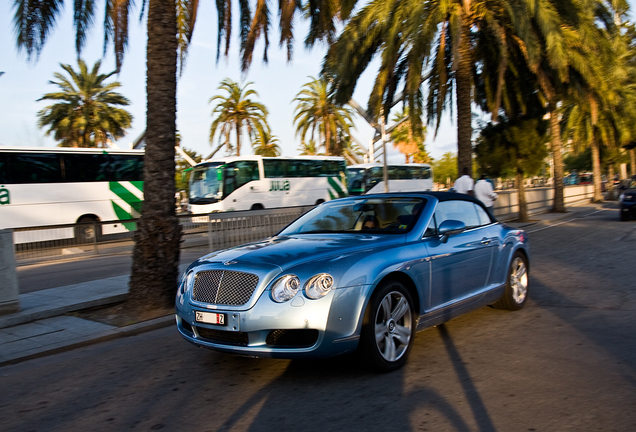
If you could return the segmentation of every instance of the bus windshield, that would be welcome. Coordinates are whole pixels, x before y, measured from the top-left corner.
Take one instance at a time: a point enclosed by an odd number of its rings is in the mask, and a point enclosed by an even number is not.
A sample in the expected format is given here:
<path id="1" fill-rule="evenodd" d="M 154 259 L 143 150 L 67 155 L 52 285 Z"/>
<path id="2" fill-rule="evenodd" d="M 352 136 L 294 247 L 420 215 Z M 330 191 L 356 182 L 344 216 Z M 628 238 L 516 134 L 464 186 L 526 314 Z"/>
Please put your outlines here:
<path id="1" fill-rule="evenodd" d="M 199 166 L 192 169 L 190 180 L 190 194 L 189 201 L 193 204 L 208 204 L 218 202 L 222 197 L 222 162 L 212 163 Z"/>
<path id="2" fill-rule="evenodd" d="M 359 195 L 365 193 L 365 168 L 348 168 L 346 176 L 347 179 L 348 191 L 350 195 Z"/>

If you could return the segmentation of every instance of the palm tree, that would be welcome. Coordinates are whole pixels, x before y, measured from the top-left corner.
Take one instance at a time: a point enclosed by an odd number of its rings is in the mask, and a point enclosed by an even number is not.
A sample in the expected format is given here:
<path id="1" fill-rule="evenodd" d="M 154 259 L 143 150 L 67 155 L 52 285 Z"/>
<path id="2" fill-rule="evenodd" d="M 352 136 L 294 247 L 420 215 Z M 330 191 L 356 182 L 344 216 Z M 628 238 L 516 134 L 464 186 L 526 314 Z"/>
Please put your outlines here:
<path id="1" fill-rule="evenodd" d="M 278 144 L 280 142 L 278 138 L 274 135 L 272 135 L 269 131 L 265 130 L 261 135 L 260 133 L 252 144 L 254 150 L 254 154 L 263 156 L 272 157 L 276 157 L 281 155 L 281 150 Z"/>
<path id="2" fill-rule="evenodd" d="M 405 162 L 408 163 L 417 155 L 422 152 L 426 153 L 425 149 L 423 151 L 425 136 L 426 127 L 423 127 L 421 133 L 415 134 L 411 125 L 411 121 L 408 118 L 409 114 L 407 109 L 404 109 L 394 115 L 393 122 L 398 123 L 398 125 L 391 133 L 391 138 L 394 148 L 398 148 L 399 151 L 405 155 Z M 423 160 L 423 155 L 419 155 L 418 160 L 419 161 Z"/>
<path id="3" fill-rule="evenodd" d="M 195 25 L 199 2 L 191 0 L 170 1 L 162 0 L 142 1 L 142 11 L 148 11 L 146 149 L 144 169 L 144 211 L 137 229 L 128 304 L 135 308 L 165 306 L 173 304 L 177 283 L 181 228 L 175 214 L 174 201 L 174 171 L 176 120 L 176 81 L 178 60 L 182 70 Z M 54 27 L 63 7 L 63 0 L 42 3 L 29 0 L 15 0 L 14 26 L 18 48 L 26 51 L 28 60 L 39 55 Z M 289 60 L 292 52 L 294 17 L 298 14 L 310 17 L 309 33 L 305 43 L 308 47 L 318 40 L 331 40 L 335 31 L 334 20 L 347 18 L 356 3 L 340 8 L 329 1 L 317 0 L 312 8 L 305 11 L 302 4 L 294 0 L 279 1 L 281 37 L 280 44 L 287 44 Z M 249 66 L 256 40 L 262 37 L 265 41 L 264 61 L 268 46 L 269 14 L 267 0 L 257 0 L 257 6 L 252 17 L 249 1 L 240 1 L 240 36 L 244 70 Z M 121 66 L 128 41 L 128 24 L 133 0 L 115 2 L 105 0 L 106 17 L 104 21 L 105 47 L 112 42 L 118 71 Z M 94 1 L 74 2 L 73 24 L 76 30 L 75 46 L 79 57 L 98 10 Z M 216 2 L 218 21 L 217 61 L 222 42 L 225 37 L 225 55 L 229 53 L 232 24 L 232 0 L 221 0 Z"/>
<path id="4" fill-rule="evenodd" d="M 216 95 L 211 98 L 210 102 L 218 101 L 212 112 L 212 117 L 216 116 L 212 123 L 210 133 L 210 141 L 212 143 L 218 129 L 220 144 L 212 155 L 225 145 L 231 151 L 230 135 L 233 130 L 236 136 L 236 155 L 240 157 L 242 130 L 247 128 L 247 135 L 252 139 L 269 131 L 267 120 L 268 111 L 263 104 L 253 101 L 249 96 L 258 96 L 257 92 L 247 88 L 254 83 L 249 82 L 243 87 L 227 77 L 217 89 L 226 91 L 228 95 Z"/>
<path id="5" fill-rule="evenodd" d="M 114 91 L 122 85 L 118 82 L 105 83 L 115 72 L 104 74 L 99 74 L 101 62 L 97 61 L 89 73 L 84 60 L 78 59 L 79 71 L 75 71 L 70 65 L 61 64 L 62 68 L 68 73 L 70 79 L 57 72 L 54 75 L 57 81 L 49 81 L 60 88 L 59 92 L 46 94 L 37 101 L 46 100 L 58 101 L 38 112 L 39 121 L 38 125 L 42 128 L 49 126 L 46 135 L 53 134 L 56 140 L 61 141 L 60 146 L 67 147 L 107 147 L 108 140 L 115 140 L 125 135 L 125 130 L 131 126 L 133 116 L 124 109 L 118 106 L 129 106 L 129 100 L 122 95 Z"/>
<path id="6" fill-rule="evenodd" d="M 301 145 L 305 144 L 307 136 L 312 140 L 317 139 L 321 146 L 324 146 L 326 155 L 342 155 L 343 143 L 341 138 L 344 134 L 348 135 L 353 126 L 352 111 L 348 108 L 334 102 L 334 89 L 325 78 L 316 78 L 310 77 L 311 81 L 307 82 L 293 100 L 298 102 L 295 112 L 294 123 L 296 127 L 296 134 L 301 136 Z"/>
<path id="7" fill-rule="evenodd" d="M 340 102 L 349 100 L 360 76 L 374 56 L 380 57 L 381 63 L 368 104 L 368 110 L 377 117 L 382 112 L 388 115 L 398 86 L 403 82 L 406 105 L 413 116 L 412 127 L 415 132 L 420 127 L 424 106 L 421 84 L 424 70 L 430 69 L 430 78 L 427 110 L 429 122 L 436 122 L 435 134 L 439 128 L 442 112 L 452 104 L 454 88 L 457 117 L 458 149 L 458 167 L 460 172 L 465 168 L 472 172 L 471 124 L 474 83 L 478 77 L 478 65 L 481 61 L 479 47 L 482 39 L 489 39 L 490 56 L 499 55 L 500 71 L 506 71 L 508 64 L 506 53 L 508 44 L 521 43 L 531 35 L 526 32 L 531 14 L 526 3 L 519 1 L 505 1 L 495 2 L 483 0 L 464 1 L 460 0 L 441 1 L 443 0 L 387 2 L 383 0 L 373 0 L 361 9 L 348 23 L 335 44 L 328 51 L 323 72 L 333 77 L 337 87 L 336 101 Z M 491 90 L 492 112 L 496 114 L 503 81 L 499 80 L 495 88 Z M 535 6 L 542 11 L 545 1 Z"/>
<path id="8" fill-rule="evenodd" d="M 311 139 L 307 142 L 303 142 L 298 148 L 299 154 L 302 155 L 322 155 L 319 152 L 318 146 L 316 144 L 315 140 Z"/>

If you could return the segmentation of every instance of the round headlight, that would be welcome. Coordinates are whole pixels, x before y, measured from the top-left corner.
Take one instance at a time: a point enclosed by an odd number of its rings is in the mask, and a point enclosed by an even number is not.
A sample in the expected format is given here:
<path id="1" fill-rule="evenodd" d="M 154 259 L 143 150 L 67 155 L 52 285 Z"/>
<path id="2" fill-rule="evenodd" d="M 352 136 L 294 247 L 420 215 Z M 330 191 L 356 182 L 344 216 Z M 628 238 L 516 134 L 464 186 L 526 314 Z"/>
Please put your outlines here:
<path id="1" fill-rule="evenodd" d="M 624 193 L 621 193 L 619 197 L 619 201 L 624 201 L 625 195 Z"/>
<path id="2" fill-rule="evenodd" d="M 326 273 L 316 275 L 309 279 L 305 285 L 305 292 L 307 296 L 311 299 L 318 299 L 324 297 L 333 287 L 334 280 L 332 276 Z"/>
<path id="3" fill-rule="evenodd" d="M 297 293 L 300 285 L 300 282 L 298 277 L 294 275 L 285 275 L 277 280 L 273 285 L 271 289 L 271 292 L 273 300 L 280 303 L 287 301 L 294 297 Z"/>

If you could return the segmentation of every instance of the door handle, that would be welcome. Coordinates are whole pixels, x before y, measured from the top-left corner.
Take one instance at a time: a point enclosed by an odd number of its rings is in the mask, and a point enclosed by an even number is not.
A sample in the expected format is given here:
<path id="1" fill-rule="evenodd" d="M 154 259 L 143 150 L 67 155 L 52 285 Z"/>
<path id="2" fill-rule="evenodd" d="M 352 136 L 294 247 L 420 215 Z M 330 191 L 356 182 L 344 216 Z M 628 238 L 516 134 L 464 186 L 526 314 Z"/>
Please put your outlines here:
<path id="1" fill-rule="evenodd" d="M 481 244 L 486 245 L 488 245 L 491 241 L 491 239 L 485 238 L 484 237 L 481 241 Z"/>

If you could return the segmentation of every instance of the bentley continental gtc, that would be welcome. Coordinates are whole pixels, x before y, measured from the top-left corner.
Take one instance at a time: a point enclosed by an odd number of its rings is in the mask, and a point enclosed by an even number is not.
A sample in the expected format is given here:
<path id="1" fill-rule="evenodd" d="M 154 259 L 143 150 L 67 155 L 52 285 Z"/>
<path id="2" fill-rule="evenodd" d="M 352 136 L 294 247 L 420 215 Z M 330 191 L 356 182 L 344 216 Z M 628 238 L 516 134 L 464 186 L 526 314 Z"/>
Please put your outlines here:
<path id="1" fill-rule="evenodd" d="M 510 310 L 521 309 L 527 301 L 529 274 L 529 243 L 525 232 L 498 222 L 479 201 L 467 195 L 449 192 L 364 195 L 334 200 L 317 206 L 272 237 L 262 241 L 208 254 L 191 264 L 181 280 L 176 297 L 176 319 L 178 331 L 188 341 L 198 346 L 244 356 L 283 358 L 325 357 L 355 352 L 375 370 L 385 371 L 395 370 L 404 364 L 413 345 L 416 331 L 442 323 L 457 316 L 487 305 Z"/>

